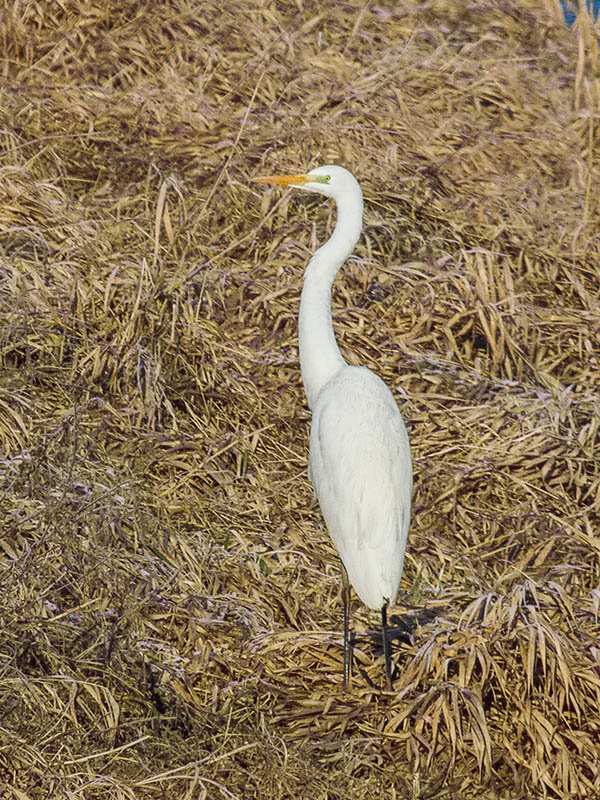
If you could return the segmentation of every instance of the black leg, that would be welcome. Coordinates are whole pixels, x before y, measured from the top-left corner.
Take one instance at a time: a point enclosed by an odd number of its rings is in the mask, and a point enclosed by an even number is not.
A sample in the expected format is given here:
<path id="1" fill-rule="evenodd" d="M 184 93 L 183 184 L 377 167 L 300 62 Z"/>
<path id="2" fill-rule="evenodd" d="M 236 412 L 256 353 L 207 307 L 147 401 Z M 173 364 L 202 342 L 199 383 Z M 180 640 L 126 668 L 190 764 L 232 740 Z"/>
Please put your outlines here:
<path id="1" fill-rule="evenodd" d="M 343 586 L 342 593 L 344 616 L 344 658 L 343 691 L 346 692 L 349 685 L 351 674 L 352 652 L 349 629 L 350 615 L 350 585 L 346 569 L 341 563 Z"/>
<path id="2" fill-rule="evenodd" d="M 392 689 L 392 671 L 391 648 L 388 634 L 387 611 L 387 603 L 384 603 L 381 611 L 382 627 L 382 639 L 384 656 L 385 668 L 386 690 L 391 691 Z"/>

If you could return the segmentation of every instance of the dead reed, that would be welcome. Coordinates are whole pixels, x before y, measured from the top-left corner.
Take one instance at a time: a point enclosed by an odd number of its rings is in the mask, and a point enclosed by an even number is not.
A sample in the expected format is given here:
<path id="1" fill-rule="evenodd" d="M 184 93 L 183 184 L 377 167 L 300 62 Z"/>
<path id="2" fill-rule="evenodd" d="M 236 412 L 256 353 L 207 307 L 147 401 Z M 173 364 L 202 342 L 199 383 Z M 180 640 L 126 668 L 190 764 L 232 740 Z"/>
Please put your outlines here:
<path id="1" fill-rule="evenodd" d="M 583 15 L 573 31 L 563 26 L 553 3 L 381 3 L 159 1 L 11 2 L 0 10 L 2 56 L 0 150 L 0 463 L 2 507 L 0 541 L 0 793 L 3 798 L 511 798 L 599 797 L 600 713 L 600 466 L 600 268 L 597 26 Z M 380 693 L 381 657 L 372 639 L 358 635 L 352 693 L 341 695 L 339 567 L 306 478 L 308 420 L 297 358 L 296 317 L 304 263 L 331 227 L 335 212 L 326 202 L 258 189 L 248 180 L 257 173 L 342 162 L 362 181 L 366 202 L 365 234 L 334 288 L 334 317 L 339 341 L 350 362 L 366 364 L 393 386 L 410 429 L 415 468 L 414 516 L 396 623 L 415 629 L 395 650 L 397 677 L 392 696 Z M 357 635 L 371 630 L 370 615 L 355 601 Z"/>

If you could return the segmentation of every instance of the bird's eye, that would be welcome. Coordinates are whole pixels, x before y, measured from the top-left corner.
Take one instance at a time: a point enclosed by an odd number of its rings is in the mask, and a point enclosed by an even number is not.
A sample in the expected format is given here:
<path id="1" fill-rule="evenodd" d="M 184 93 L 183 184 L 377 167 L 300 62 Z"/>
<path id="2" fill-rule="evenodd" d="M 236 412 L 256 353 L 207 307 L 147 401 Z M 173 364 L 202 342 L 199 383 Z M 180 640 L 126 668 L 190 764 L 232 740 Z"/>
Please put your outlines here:
<path id="1" fill-rule="evenodd" d="M 323 183 L 324 184 L 328 184 L 330 181 L 331 176 L 329 175 L 319 175 L 314 177 L 315 182 Z"/>

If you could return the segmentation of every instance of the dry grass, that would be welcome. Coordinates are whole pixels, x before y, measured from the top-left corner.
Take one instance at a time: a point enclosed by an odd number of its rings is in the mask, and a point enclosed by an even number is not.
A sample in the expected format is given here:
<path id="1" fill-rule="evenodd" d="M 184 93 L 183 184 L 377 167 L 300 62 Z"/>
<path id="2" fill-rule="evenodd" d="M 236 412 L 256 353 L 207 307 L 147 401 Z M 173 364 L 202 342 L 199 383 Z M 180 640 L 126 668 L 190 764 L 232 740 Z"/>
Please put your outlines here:
<path id="1" fill-rule="evenodd" d="M 561 25 L 554 2 L 448 3 L 193 2 L 12 2 L 0 11 L 3 57 L 0 144 L 0 416 L 2 527 L 0 534 L 0 793 L 3 798 L 511 798 L 600 796 L 600 611 L 600 245 L 597 30 L 587 17 L 572 31 Z M 362 180 L 366 201 L 365 235 L 333 291 L 337 335 L 348 360 L 371 367 L 394 388 L 411 432 L 416 482 L 413 522 L 396 623 L 415 627 L 394 652 L 398 674 L 392 695 L 379 692 L 383 661 L 372 639 L 359 637 L 352 693 L 341 695 L 339 567 L 306 478 L 308 420 L 297 359 L 296 319 L 303 264 L 333 224 L 334 210 L 320 200 L 258 188 L 248 180 L 257 173 L 306 168 L 324 162 L 344 163 Z M 355 628 L 368 632 L 373 620 L 355 601 Z"/>

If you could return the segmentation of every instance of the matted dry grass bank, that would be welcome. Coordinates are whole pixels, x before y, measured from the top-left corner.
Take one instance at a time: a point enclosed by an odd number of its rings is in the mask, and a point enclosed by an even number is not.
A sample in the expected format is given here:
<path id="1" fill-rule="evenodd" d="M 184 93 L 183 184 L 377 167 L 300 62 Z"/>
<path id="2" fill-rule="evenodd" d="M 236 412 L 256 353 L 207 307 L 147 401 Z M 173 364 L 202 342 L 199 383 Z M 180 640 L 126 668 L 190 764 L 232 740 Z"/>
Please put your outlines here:
<path id="1" fill-rule="evenodd" d="M 464 798 L 599 797 L 600 732 L 600 467 L 600 264 L 597 41 L 589 20 L 569 31 L 550 6 L 529 2 L 315 3 L 98 0 L 21 3 L 3 3 L 0 145 L 0 413 L 2 528 L 0 535 L 0 792 L 3 798 Z M 309 420 L 298 367 L 296 319 L 304 263 L 331 228 L 335 212 L 325 201 L 253 186 L 254 174 L 304 169 L 328 161 L 346 165 L 361 179 L 366 201 L 365 234 L 334 288 L 334 317 L 341 348 L 351 362 L 368 365 L 393 387 L 411 434 L 416 484 L 409 550 L 395 621 L 415 627 L 393 653 L 398 672 L 392 695 L 380 692 L 383 659 L 367 636 L 358 640 L 352 693 L 341 695 L 341 619 L 339 566 L 305 476 Z M 368 632 L 374 621 L 355 599 L 355 628 Z"/>

